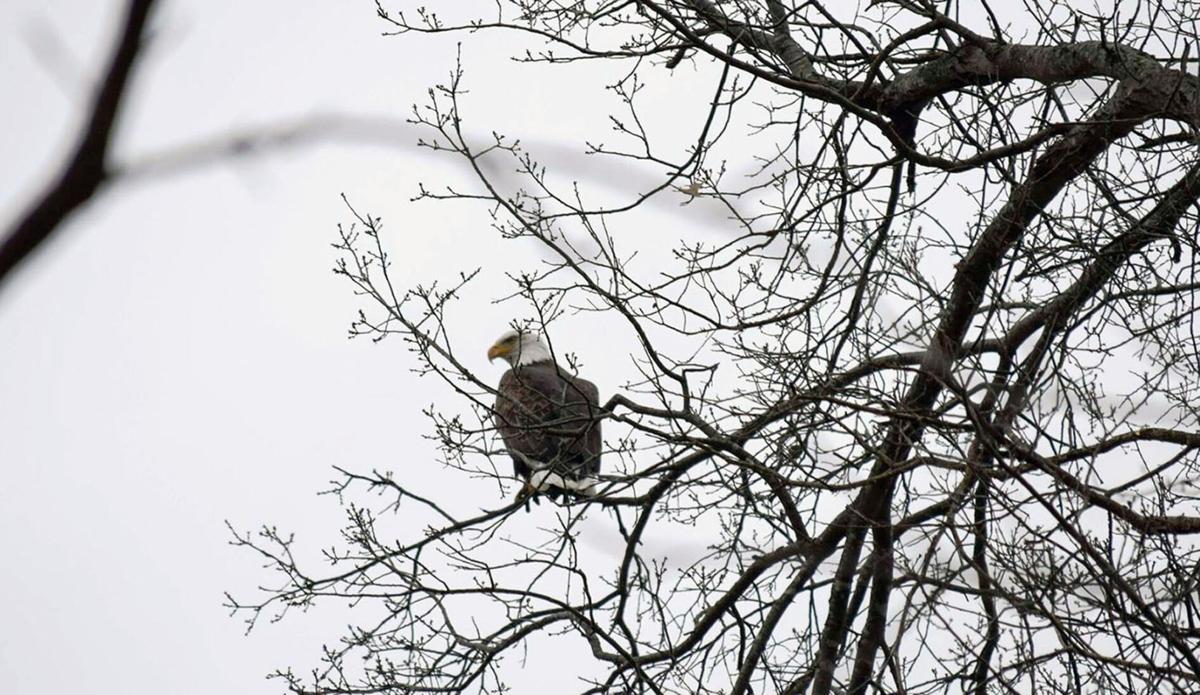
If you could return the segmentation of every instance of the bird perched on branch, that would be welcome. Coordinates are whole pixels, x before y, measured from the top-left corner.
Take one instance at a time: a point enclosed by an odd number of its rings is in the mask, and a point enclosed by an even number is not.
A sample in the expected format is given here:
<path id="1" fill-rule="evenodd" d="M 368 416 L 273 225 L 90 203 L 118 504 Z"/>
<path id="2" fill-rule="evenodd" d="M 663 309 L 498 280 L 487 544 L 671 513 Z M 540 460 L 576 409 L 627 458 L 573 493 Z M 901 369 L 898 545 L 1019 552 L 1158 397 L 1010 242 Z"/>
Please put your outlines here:
<path id="1" fill-rule="evenodd" d="M 535 332 L 513 330 L 503 334 L 487 352 L 488 359 L 504 358 L 510 366 L 500 380 L 494 413 L 500 435 L 513 461 L 515 475 L 525 482 L 516 499 L 523 500 L 536 493 L 545 491 L 555 500 L 559 494 L 591 495 L 598 480 L 602 445 L 598 388 L 591 382 L 578 377 L 556 364 L 548 347 Z"/>

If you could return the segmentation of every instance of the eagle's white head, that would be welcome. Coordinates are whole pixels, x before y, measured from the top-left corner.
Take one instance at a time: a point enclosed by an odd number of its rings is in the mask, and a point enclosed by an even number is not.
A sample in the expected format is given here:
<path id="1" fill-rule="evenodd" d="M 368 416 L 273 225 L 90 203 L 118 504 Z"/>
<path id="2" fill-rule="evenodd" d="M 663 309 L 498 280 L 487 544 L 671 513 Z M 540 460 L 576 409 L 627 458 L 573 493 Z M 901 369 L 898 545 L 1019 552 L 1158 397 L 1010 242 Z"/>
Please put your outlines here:
<path id="1" fill-rule="evenodd" d="M 491 362 L 498 357 L 503 358 L 513 367 L 526 365 L 538 362 L 551 360 L 552 356 L 549 349 L 537 333 L 514 330 L 510 330 L 502 335 L 488 350 L 487 356 Z"/>

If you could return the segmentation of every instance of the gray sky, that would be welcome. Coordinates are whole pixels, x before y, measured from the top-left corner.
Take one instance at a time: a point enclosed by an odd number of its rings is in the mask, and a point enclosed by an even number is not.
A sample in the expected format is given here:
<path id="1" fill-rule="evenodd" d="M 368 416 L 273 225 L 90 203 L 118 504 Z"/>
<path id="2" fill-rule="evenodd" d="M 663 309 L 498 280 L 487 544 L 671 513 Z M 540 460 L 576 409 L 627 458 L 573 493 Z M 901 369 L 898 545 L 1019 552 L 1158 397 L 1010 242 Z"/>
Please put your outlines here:
<path id="1" fill-rule="evenodd" d="M 484 269 L 451 316 L 450 327 L 469 367 L 494 380 L 502 370 L 485 362 L 484 350 L 517 314 L 491 300 L 512 291 L 504 273 L 538 267 L 539 251 L 529 243 L 504 241 L 488 228 L 486 210 L 463 204 L 411 203 L 419 183 L 468 185 L 458 162 L 414 148 L 417 131 L 397 125 L 389 142 L 345 137 L 119 183 L 69 222 L 0 294 L 0 680 L 4 693 L 275 693 L 282 687 L 262 679 L 274 667 L 315 665 L 321 644 L 336 639 L 354 616 L 335 604 L 243 635 L 244 625 L 221 609 L 224 590 L 248 598 L 270 577 L 248 553 L 229 547 L 225 520 L 244 530 L 269 522 L 298 534 L 308 554 L 337 542 L 343 516 L 334 497 L 322 496 L 337 467 L 392 470 L 403 484 L 446 502 L 454 513 L 497 504 L 495 485 L 438 466 L 421 409 L 457 403 L 444 383 L 412 374 L 415 362 L 400 342 L 346 341 L 346 328 L 361 303 L 331 271 L 336 225 L 351 219 L 339 196 L 345 193 L 360 211 L 382 217 L 398 280 L 408 286 Z M 456 38 L 385 37 L 372 3 L 164 0 L 153 19 L 154 43 L 136 75 L 116 148 L 118 160 L 136 168 L 179 146 L 219 135 L 334 113 L 400 121 L 455 65 Z M 0 5 L 0 83 L 6 102 L 0 113 L 0 224 L 6 226 L 43 184 L 69 145 L 123 3 L 110 0 L 8 0 Z M 618 203 L 662 180 L 655 173 L 581 156 L 582 141 L 610 131 L 605 118 L 621 109 L 595 64 L 559 69 L 513 65 L 502 57 L 516 51 L 511 36 L 479 34 L 464 42 L 467 129 L 476 135 L 495 129 L 521 139 L 564 184 L 577 179 L 594 202 Z M 668 192 L 624 224 L 620 237 L 645 272 L 677 238 L 721 235 L 723 214 L 715 204 Z M 713 85 L 685 67 L 646 75 L 657 82 L 642 113 L 662 156 L 679 157 L 704 115 L 685 100 L 707 100 Z M 569 317 L 556 326 L 555 347 L 578 353 L 605 395 L 636 374 L 629 364 L 632 336 L 613 316 Z M 574 683 L 569 645 L 534 643 L 534 649 L 554 649 L 555 670 L 515 671 L 517 693 Z M 701 545 L 697 535 L 653 529 L 646 546 L 681 563 Z M 582 540 L 597 554 L 617 552 L 612 521 L 595 513 Z M 538 525 L 537 514 L 514 519 L 511 530 Z M 731 179 L 753 163 L 730 161 Z"/>
<path id="2" fill-rule="evenodd" d="M 498 376 L 482 354 L 513 316 L 489 302 L 508 288 L 503 272 L 537 265 L 533 247 L 497 239 L 479 208 L 409 203 L 419 180 L 442 184 L 462 179 L 454 163 L 406 147 L 338 141 L 118 184 L 79 214 L 0 292 L 0 552 L 0 682 L 9 693 L 263 693 L 281 690 L 262 678 L 274 666 L 314 664 L 320 643 L 336 638 L 350 617 L 337 608 L 261 627 L 250 635 L 221 609 L 225 589 L 245 596 L 269 577 L 253 558 L 228 546 L 225 519 L 244 530 L 268 521 L 298 532 L 311 550 L 335 542 L 342 518 L 333 498 L 315 496 L 333 476 L 331 466 L 390 469 L 418 490 L 465 489 L 463 507 L 494 504 L 495 486 L 464 481 L 435 463 L 420 408 L 447 397 L 444 385 L 409 373 L 413 361 L 401 345 L 346 341 L 345 330 L 359 303 L 331 271 L 335 225 L 350 218 L 338 195 L 344 191 L 360 210 L 384 217 L 400 277 L 411 285 L 482 265 L 485 270 L 452 324 L 481 373 Z M 454 40 L 386 38 L 370 3 L 214 2 L 169 0 L 153 17 L 155 43 L 137 73 L 116 148 L 118 161 L 135 163 L 185 142 L 275 122 L 334 112 L 399 118 L 454 66 Z M 0 214 L 7 225 L 44 182 L 70 142 L 123 3 L 108 0 L 9 0 L 0 7 L 0 81 L 7 105 L 0 115 Z M 598 195 L 628 193 L 650 181 L 625 168 L 618 178 L 579 154 L 580 134 L 603 126 L 602 89 L 571 94 L 568 118 L 561 113 L 564 81 L 528 80 L 529 72 L 494 59 L 506 48 L 498 36 L 472 40 L 462 51 L 479 132 L 494 127 L 522 137 L 569 174 L 592 184 Z M 619 380 L 629 357 L 619 335 L 598 318 L 566 320 L 564 349 L 579 352 L 604 390 Z M 673 199 L 657 205 L 663 220 L 682 219 L 694 235 L 714 222 L 703 201 L 682 210 Z M 673 235 L 660 224 L 643 231 L 653 248 L 655 234 Z M 685 123 L 663 122 L 667 132 L 686 133 Z"/>

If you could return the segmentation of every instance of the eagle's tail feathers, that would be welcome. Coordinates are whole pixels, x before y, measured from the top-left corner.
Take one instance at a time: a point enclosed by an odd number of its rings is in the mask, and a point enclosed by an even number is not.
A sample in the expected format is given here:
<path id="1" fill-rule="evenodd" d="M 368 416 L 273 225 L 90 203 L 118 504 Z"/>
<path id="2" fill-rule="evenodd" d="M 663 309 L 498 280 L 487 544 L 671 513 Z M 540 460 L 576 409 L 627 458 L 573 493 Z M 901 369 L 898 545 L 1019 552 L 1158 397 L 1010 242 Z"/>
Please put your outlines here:
<path id="1" fill-rule="evenodd" d="M 534 489 L 540 492 L 555 488 L 566 491 L 572 492 L 579 495 L 590 496 L 594 494 L 594 489 L 598 482 L 596 478 L 588 476 L 577 478 L 567 477 L 548 469 L 541 469 L 535 471 L 530 478 L 529 483 Z"/>

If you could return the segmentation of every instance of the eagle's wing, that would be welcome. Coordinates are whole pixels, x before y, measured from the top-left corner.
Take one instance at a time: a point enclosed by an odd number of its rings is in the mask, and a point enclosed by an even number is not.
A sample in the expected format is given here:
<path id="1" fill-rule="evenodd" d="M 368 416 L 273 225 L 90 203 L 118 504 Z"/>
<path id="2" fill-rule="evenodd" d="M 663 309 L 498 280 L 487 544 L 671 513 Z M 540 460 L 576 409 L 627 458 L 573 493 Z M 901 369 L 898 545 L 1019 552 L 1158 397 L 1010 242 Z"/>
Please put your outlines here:
<path id="1" fill-rule="evenodd" d="M 593 477 L 599 473 L 602 445 L 599 393 L 595 384 L 579 377 L 568 377 L 569 381 L 566 390 L 566 402 L 565 415 L 570 421 L 569 429 L 578 430 L 578 435 L 564 442 L 565 455 L 569 453 L 569 459 L 578 466 L 577 470 L 582 475 Z"/>

